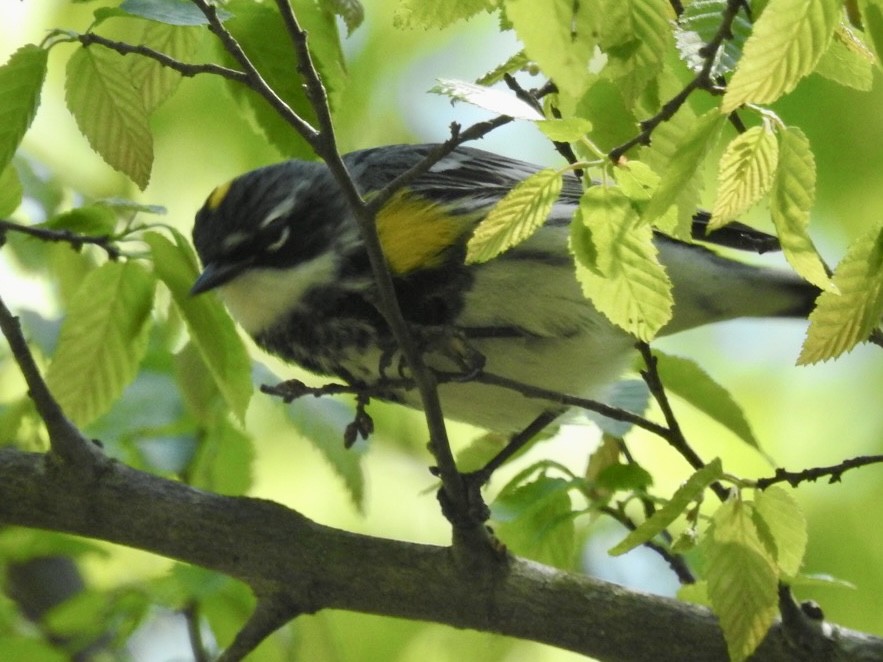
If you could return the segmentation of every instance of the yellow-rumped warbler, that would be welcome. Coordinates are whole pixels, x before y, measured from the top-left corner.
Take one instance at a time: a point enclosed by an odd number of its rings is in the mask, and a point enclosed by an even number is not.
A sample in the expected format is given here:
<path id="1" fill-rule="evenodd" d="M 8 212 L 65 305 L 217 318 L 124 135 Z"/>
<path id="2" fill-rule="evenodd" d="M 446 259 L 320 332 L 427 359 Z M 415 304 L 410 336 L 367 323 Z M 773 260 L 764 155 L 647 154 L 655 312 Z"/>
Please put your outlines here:
<path id="1" fill-rule="evenodd" d="M 590 305 L 578 285 L 568 247 L 568 225 L 582 193 L 582 184 L 570 174 L 547 222 L 528 239 L 487 263 L 465 264 L 466 244 L 479 220 L 516 184 L 540 169 L 531 164 L 460 146 L 399 192 L 378 214 L 376 224 L 404 318 L 417 330 L 450 330 L 484 357 L 487 372 L 566 394 L 595 396 L 627 368 L 635 340 Z M 323 163 L 292 160 L 247 173 L 214 190 L 197 216 L 192 237 L 205 269 L 192 288 L 194 295 L 216 288 L 234 317 L 263 349 L 310 371 L 368 385 L 380 381 L 388 354 L 396 348 L 390 330 L 374 304 L 374 284 L 360 231 L 334 177 Z M 662 333 L 670 333 L 716 321 L 746 316 L 806 316 L 819 290 L 789 273 L 722 258 L 706 248 L 657 235 L 655 243 L 674 288 L 675 312 Z M 552 405 L 497 386 L 465 381 L 442 383 L 439 391 L 445 415 L 497 431 L 519 431 Z M 363 196 L 370 196 L 425 157 L 433 145 L 384 146 L 347 154 L 343 160 Z M 390 392 L 390 399 L 419 407 L 417 391 Z M 771 238 L 741 226 L 732 232 L 761 241 Z"/>

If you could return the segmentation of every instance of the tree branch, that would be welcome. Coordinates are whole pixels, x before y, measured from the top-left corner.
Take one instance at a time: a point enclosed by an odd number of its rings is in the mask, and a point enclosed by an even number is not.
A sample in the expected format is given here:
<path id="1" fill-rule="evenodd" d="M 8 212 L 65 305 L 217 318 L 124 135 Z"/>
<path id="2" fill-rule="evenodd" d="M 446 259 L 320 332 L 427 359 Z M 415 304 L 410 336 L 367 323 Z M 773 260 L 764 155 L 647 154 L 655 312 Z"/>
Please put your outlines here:
<path id="1" fill-rule="evenodd" d="M 14 232 L 36 238 L 43 241 L 68 243 L 75 250 L 79 250 L 85 245 L 93 245 L 103 250 L 111 260 L 116 260 L 122 255 L 121 251 L 113 244 L 114 238 L 109 235 L 83 235 L 67 230 L 54 230 L 49 228 L 25 225 L 4 219 L 0 219 L 0 245 L 2 245 L 4 236 L 8 232 Z"/>
<path id="2" fill-rule="evenodd" d="M 653 661 L 726 660 L 726 649 L 716 620 L 707 609 L 669 599 L 628 591 L 618 586 L 518 559 L 498 564 L 494 573 L 474 575 L 464 571 L 449 548 L 381 539 L 328 528 L 278 504 L 258 499 L 214 495 L 113 462 L 90 480 L 77 473 L 62 470 L 42 455 L 0 448 L 0 522 L 66 532 L 134 547 L 217 571 L 247 582 L 259 596 L 282 596 L 302 614 L 332 608 L 436 622 L 538 641 L 606 660 Z M 819 645 L 850 651 L 853 659 L 882 659 L 883 640 L 826 624 L 818 633 Z M 773 628 L 753 659 L 760 661 L 793 659 L 781 624 Z M 635 637 L 634 623 L 641 623 L 641 637 Z"/>

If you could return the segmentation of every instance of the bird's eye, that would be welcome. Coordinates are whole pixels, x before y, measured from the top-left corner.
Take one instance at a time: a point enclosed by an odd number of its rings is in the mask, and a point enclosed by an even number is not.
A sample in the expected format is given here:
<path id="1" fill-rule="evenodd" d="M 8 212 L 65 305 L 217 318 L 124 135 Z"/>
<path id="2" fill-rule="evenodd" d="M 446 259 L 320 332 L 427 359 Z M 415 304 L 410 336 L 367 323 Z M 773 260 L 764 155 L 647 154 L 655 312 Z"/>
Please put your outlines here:
<path id="1" fill-rule="evenodd" d="M 285 245 L 290 235 L 290 228 L 280 221 L 278 224 L 271 225 L 266 229 L 277 234 L 276 238 L 272 241 L 266 244 L 266 250 L 270 252 L 275 252 Z"/>

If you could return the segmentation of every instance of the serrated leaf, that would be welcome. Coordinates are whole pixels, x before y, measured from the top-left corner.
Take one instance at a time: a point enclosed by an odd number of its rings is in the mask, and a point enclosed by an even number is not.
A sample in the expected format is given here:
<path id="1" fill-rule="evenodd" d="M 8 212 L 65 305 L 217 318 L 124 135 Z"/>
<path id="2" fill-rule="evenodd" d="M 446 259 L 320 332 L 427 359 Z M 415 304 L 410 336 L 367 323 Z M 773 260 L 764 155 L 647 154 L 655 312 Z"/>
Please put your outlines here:
<path id="1" fill-rule="evenodd" d="M 673 306 L 670 281 L 659 261 L 657 251 L 652 241 L 653 235 L 652 229 L 642 221 L 624 193 L 616 187 L 594 186 L 585 191 L 580 201 L 578 216 L 572 227 L 582 222 L 589 231 L 593 249 L 580 248 L 577 244 L 588 240 L 575 229 L 571 234 L 571 250 L 577 257 L 577 277 L 584 295 L 591 300 L 594 306 L 615 324 L 642 340 L 649 340 L 670 320 Z M 594 263 L 588 264 L 582 261 L 584 255 L 592 251 L 597 255 Z"/>
<path id="2" fill-rule="evenodd" d="M 57 351 L 47 371 L 47 383 L 64 411 L 78 425 L 86 425 L 108 410 L 135 376 L 141 360 L 146 352 L 149 327 L 146 323 L 151 312 L 155 282 L 150 273 L 138 264 L 131 262 L 108 262 L 86 276 L 71 301 L 61 329 Z"/>
<path id="3" fill-rule="evenodd" d="M 479 85 L 464 81 L 449 79 L 438 79 L 437 85 L 433 86 L 429 91 L 456 100 L 466 102 L 499 115 L 528 120 L 541 120 L 544 116 L 528 103 L 520 99 L 511 92 Z"/>
<path id="4" fill-rule="evenodd" d="M 696 74 L 705 66 L 706 61 L 702 50 L 715 36 L 720 27 L 722 17 L 727 5 L 727 0 L 695 0 L 686 6 L 678 19 L 675 35 L 676 47 L 682 59 Z M 751 31 L 752 26 L 744 11 L 738 11 L 733 21 L 730 33 L 718 50 L 710 72 L 711 79 L 731 72 L 735 67 L 745 42 Z"/>
<path id="5" fill-rule="evenodd" d="M 636 160 L 630 160 L 622 164 L 618 165 L 614 171 L 616 182 L 630 200 L 641 203 L 649 201 L 662 178 L 646 164 Z"/>
<path id="6" fill-rule="evenodd" d="M 809 213 L 814 202 L 816 177 L 815 162 L 808 140 L 799 128 L 789 127 L 779 135 L 779 161 L 770 196 L 770 212 L 786 259 L 801 276 L 821 289 L 830 289 L 832 285 L 821 258 L 808 233 Z"/>
<path id="7" fill-rule="evenodd" d="M 536 121 L 535 124 L 540 131 L 548 138 L 553 141 L 560 142 L 573 142 L 584 138 L 586 134 L 590 132 L 592 128 L 592 124 L 589 120 L 579 117 L 570 117 L 572 118 L 542 120 Z"/>
<path id="8" fill-rule="evenodd" d="M 495 3 L 491 0 L 448 0 L 440 2 L 427 2 L 423 0 L 400 0 L 396 9 L 393 19 L 395 27 L 402 29 L 442 29 L 458 21 L 468 19 L 483 10 L 488 11 L 492 10 Z"/>
<path id="9" fill-rule="evenodd" d="M 721 624 L 731 660 L 738 661 L 746 659 L 760 643 L 777 616 L 777 595 L 778 575 L 775 564 L 760 539 L 751 516 L 751 506 L 736 499 L 730 499 L 715 513 L 708 543 L 707 576 L 708 593 L 713 609 Z"/>
<path id="10" fill-rule="evenodd" d="M 562 174 L 558 170 L 549 168 L 537 172 L 515 185 L 480 222 L 468 242 L 466 259 L 466 263 L 479 263 L 487 261 L 525 240 L 545 222 L 561 190 L 563 182 Z"/>
<path id="11" fill-rule="evenodd" d="M 871 91 L 873 84 L 873 74 L 874 54 L 862 41 L 855 32 L 842 23 L 835 29 L 834 36 L 827 50 L 817 65 L 815 72 L 820 75 L 839 84 L 862 91 Z"/>
<path id="12" fill-rule="evenodd" d="M 128 69 L 121 56 L 103 48 L 81 48 L 68 60 L 65 88 L 67 105 L 81 131 L 92 147 L 109 165 L 125 174 L 142 189 L 147 186 L 153 161 L 153 141 L 148 122 L 148 117 L 141 96 L 132 83 Z"/>
<path id="13" fill-rule="evenodd" d="M 797 364 L 809 364 L 827 360 L 843 354 L 868 337 L 879 324 L 883 313 L 883 227 L 878 226 L 853 243 L 836 269 L 832 279 L 836 292 L 824 291 L 817 300 L 816 307 L 809 316 L 810 325 Z"/>
<path id="14" fill-rule="evenodd" d="M 201 10 L 189 0 L 125 0 L 120 4 L 119 9 L 131 15 L 174 26 L 193 26 L 208 25 L 208 20 Z M 215 7 L 220 20 L 225 21 L 232 15 L 222 8 Z"/>
<path id="15" fill-rule="evenodd" d="M 772 131 L 765 126 L 757 126 L 749 129 L 732 140 L 725 149 L 720 161 L 718 175 L 718 190 L 708 228 L 709 232 L 728 223 L 757 203 L 770 189 L 775 175 L 778 161 L 778 143 Z"/>
<path id="16" fill-rule="evenodd" d="M 491 506 L 495 531 L 515 553 L 561 568 L 571 568 L 576 550 L 571 498 L 569 494 L 570 482 L 564 479 L 541 476 L 535 480 L 504 491 Z"/>
<path id="17" fill-rule="evenodd" d="M 136 56 L 130 62 L 129 70 L 132 83 L 139 92 L 146 112 L 150 114 L 177 90 L 182 75 L 150 58 Z M 192 28 L 153 22 L 146 22 L 139 42 L 180 61 L 187 61 L 194 53 L 205 31 Z M 188 2 L 188 6 L 196 8 Z"/>
<path id="18" fill-rule="evenodd" d="M 40 94 L 46 74 L 48 51 L 35 45 L 25 45 L 17 50 L 0 69 L 0 171 L 5 170 L 9 164 L 25 133 L 33 120 L 40 102 Z"/>
<path id="19" fill-rule="evenodd" d="M 729 113 L 746 103 L 764 104 L 772 102 L 795 88 L 800 79 L 812 72 L 827 49 L 842 12 L 842 0 L 770 0 L 755 24 L 753 31 L 746 42 L 743 55 L 727 88 L 721 107 L 722 113 Z"/>
<path id="20" fill-rule="evenodd" d="M 476 80 L 476 84 L 484 86 L 490 86 L 503 80 L 506 74 L 514 74 L 525 69 L 529 65 L 530 61 L 526 54 L 521 50 L 509 57 L 507 60 L 496 67 Z"/>
<path id="21" fill-rule="evenodd" d="M 609 60 L 600 74 L 616 82 L 629 106 L 662 68 L 664 55 L 672 49 L 671 22 L 675 16 L 670 4 L 656 0 L 610 0 L 603 7 L 599 44 Z"/>
<path id="22" fill-rule="evenodd" d="M 715 458 L 704 467 L 693 473 L 690 478 L 679 487 L 665 505 L 655 511 L 653 515 L 628 534 L 622 541 L 609 550 L 609 554 L 613 556 L 620 555 L 652 539 L 664 530 L 688 508 L 692 502 L 701 496 L 703 492 L 709 485 L 723 476 L 722 464 L 719 458 Z"/>
<path id="23" fill-rule="evenodd" d="M 883 66 L 883 0 L 860 0 L 860 5 L 865 33 L 868 37 L 871 46 L 876 55 L 878 66 Z"/>
<path id="24" fill-rule="evenodd" d="M 692 360 L 655 352 L 657 367 L 661 380 L 666 389 L 676 394 L 731 431 L 754 448 L 758 448 L 759 444 L 742 410 L 727 391 L 710 377 L 701 367 Z"/>
<path id="25" fill-rule="evenodd" d="M 655 220 L 664 214 L 676 201 L 681 192 L 695 176 L 718 137 L 726 119 L 715 111 L 710 111 L 695 121 L 694 125 L 679 142 L 664 171 L 658 187 L 644 211 L 644 218 L 648 221 Z"/>
<path id="26" fill-rule="evenodd" d="M 17 173 L 13 165 L 10 163 L 0 171 L 0 217 L 10 216 L 20 206 L 23 196 L 23 189 Z"/>
<path id="27" fill-rule="evenodd" d="M 175 243 L 154 232 L 145 233 L 144 240 L 150 248 L 156 273 L 159 278 L 170 290 L 175 304 L 182 315 L 191 338 L 202 356 L 225 401 L 239 421 L 243 421 L 252 391 L 249 357 L 229 315 L 225 312 L 220 302 L 213 296 L 190 296 L 189 291 L 197 276 L 196 259 L 184 238 L 175 231 Z"/>
<path id="28" fill-rule="evenodd" d="M 570 0 L 547 0 L 539 12 L 535 0 L 505 0 L 505 11 L 525 49 L 526 54 L 556 83 L 560 94 L 573 99 L 581 97 L 590 82 L 588 74 L 588 65 L 595 49 L 597 28 L 599 18 L 594 6 L 587 2 L 575 3 Z"/>
<path id="29" fill-rule="evenodd" d="M 755 511 L 764 521 L 776 547 L 776 562 L 783 575 L 790 577 L 797 575 L 803 560 L 808 539 L 806 518 L 789 490 L 775 485 L 760 492 L 755 499 Z"/>

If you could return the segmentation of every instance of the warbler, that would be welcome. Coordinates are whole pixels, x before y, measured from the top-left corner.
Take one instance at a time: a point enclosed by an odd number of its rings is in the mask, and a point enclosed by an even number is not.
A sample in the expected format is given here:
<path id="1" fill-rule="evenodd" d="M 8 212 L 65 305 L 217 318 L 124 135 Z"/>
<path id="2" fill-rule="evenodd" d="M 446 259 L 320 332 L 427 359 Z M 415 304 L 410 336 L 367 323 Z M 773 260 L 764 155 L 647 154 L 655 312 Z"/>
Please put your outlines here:
<path id="1" fill-rule="evenodd" d="M 584 186 L 570 173 L 547 221 L 529 238 L 486 263 L 466 263 L 466 244 L 481 219 L 515 185 L 540 169 L 535 165 L 461 145 L 397 192 L 376 216 L 376 226 L 403 317 L 419 339 L 459 340 L 482 359 L 484 371 L 558 393 L 597 397 L 627 369 L 636 340 L 595 309 L 580 289 L 568 245 L 569 227 Z M 376 288 L 360 229 L 336 179 L 324 163 L 292 160 L 248 172 L 213 190 L 196 216 L 192 238 L 204 268 L 190 291 L 195 295 L 216 289 L 233 316 L 262 349 L 312 372 L 370 386 L 385 383 L 398 376 L 389 359 L 397 344 L 376 305 Z M 653 240 L 673 286 L 674 314 L 662 335 L 717 321 L 741 317 L 802 317 L 809 313 L 819 290 L 786 271 L 749 265 L 720 256 L 705 247 L 657 234 Z M 517 432 L 556 404 L 496 386 L 465 379 L 440 383 L 439 394 L 445 416 L 500 432 Z M 349 153 L 342 158 L 361 194 L 367 198 L 426 157 L 435 145 L 392 145 Z M 718 242 L 767 246 L 775 239 L 741 225 L 717 235 Z M 403 387 L 387 390 L 385 398 L 419 408 L 418 392 Z M 451 357 L 427 340 L 428 364 Z M 708 217 L 698 214 L 694 220 L 701 227 Z"/>

